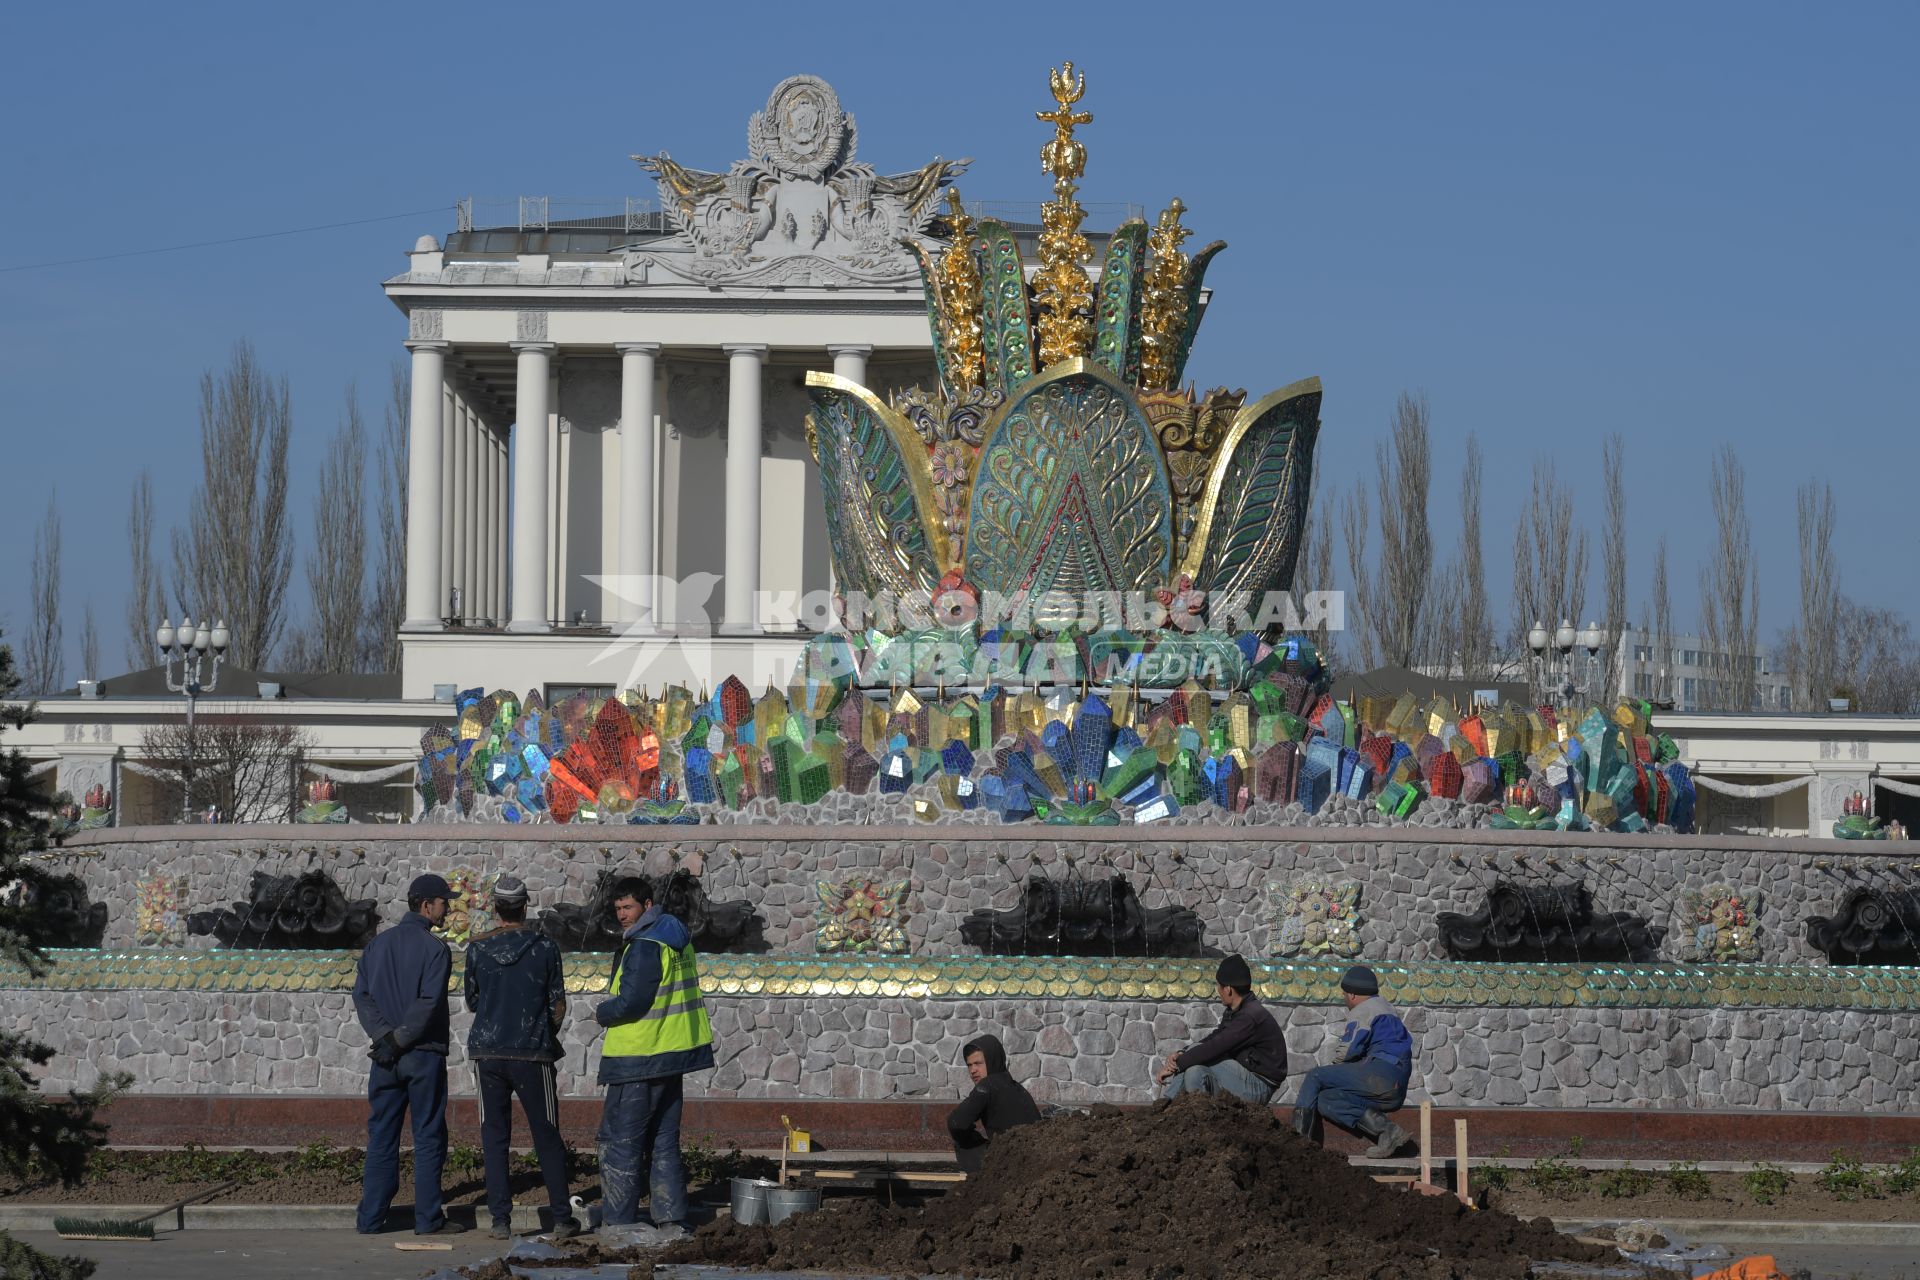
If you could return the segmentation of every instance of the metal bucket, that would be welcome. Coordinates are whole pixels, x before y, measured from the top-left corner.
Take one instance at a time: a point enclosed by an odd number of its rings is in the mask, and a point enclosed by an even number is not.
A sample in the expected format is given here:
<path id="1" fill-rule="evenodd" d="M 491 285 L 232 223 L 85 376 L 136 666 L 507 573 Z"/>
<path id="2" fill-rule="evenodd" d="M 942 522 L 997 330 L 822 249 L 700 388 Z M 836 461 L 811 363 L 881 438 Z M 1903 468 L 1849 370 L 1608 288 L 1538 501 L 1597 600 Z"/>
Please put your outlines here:
<path id="1" fill-rule="evenodd" d="M 770 1223 L 777 1224 L 794 1215 L 819 1209 L 822 1202 L 822 1192 L 816 1189 L 786 1188 L 775 1188 L 768 1193 L 768 1219 Z"/>
<path id="2" fill-rule="evenodd" d="M 743 1225 L 763 1225 L 769 1222 L 769 1193 L 775 1189 L 775 1184 L 768 1180 L 736 1177 L 731 1180 L 731 1215 L 734 1222 Z"/>

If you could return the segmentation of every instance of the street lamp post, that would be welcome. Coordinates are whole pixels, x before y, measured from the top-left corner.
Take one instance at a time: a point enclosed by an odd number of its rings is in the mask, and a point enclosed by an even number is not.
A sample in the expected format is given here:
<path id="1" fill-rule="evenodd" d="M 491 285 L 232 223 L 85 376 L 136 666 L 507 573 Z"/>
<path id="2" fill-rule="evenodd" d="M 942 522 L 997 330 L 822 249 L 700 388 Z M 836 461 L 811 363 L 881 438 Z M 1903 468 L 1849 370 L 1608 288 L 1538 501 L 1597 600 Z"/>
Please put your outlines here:
<path id="1" fill-rule="evenodd" d="M 1544 657 L 1550 637 L 1543 623 L 1537 619 L 1527 634 L 1527 642 L 1532 655 L 1533 699 L 1537 705 L 1540 693 L 1544 687 L 1543 670 Z"/>
<path id="2" fill-rule="evenodd" d="M 1579 644 L 1586 650 L 1585 681 L 1585 692 L 1590 699 L 1597 699 L 1605 692 L 1600 686 L 1605 682 L 1596 680 L 1594 667 L 1598 659 L 1598 654 L 1607 637 L 1598 622 L 1590 620 L 1579 636 Z"/>
<path id="3" fill-rule="evenodd" d="M 1573 694 L 1572 664 L 1571 653 L 1577 637 L 1577 632 L 1569 619 L 1563 618 L 1553 635 L 1554 645 L 1560 657 L 1560 695 L 1563 702 L 1570 702 Z"/>
<path id="4" fill-rule="evenodd" d="M 196 741 L 194 732 L 195 706 L 198 696 L 215 691 L 220 666 L 230 642 L 230 632 L 224 620 L 210 628 L 203 619 L 197 628 L 189 616 L 184 616 L 177 631 L 165 618 L 155 636 L 164 659 L 168 690 L 185 695 L 187 732 L 183 795 L 183 821 L 189 823 L 193 820 L 192 794 Z M 175 677 L 176 660 L 180 668 L 178 681 Z"/>

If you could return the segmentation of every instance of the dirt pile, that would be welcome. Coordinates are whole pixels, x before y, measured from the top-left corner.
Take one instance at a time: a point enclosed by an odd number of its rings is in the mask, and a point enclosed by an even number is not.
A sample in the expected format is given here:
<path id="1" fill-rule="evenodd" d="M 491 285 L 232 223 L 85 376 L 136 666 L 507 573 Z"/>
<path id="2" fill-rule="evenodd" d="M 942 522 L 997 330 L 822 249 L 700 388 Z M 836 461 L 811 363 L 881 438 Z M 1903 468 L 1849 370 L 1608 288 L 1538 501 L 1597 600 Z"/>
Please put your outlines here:
<path id="1" fill-rule="evenodd" d="M 1051 1120 L 1004 1134 L 988 1149 L 983 1174 L 922 1208 L 890 1208 L 864 1201 L 793 1219 L 777 1227 L 741 1227 L 723 1219 L 666 1251 L 662 1260 L 787 1270 L 814 1269 L 1046 1280 L 1091 1277 L 1318 1277 L 1331 1280 L 1522 1280 L 1534 1260 L 1617 1261 L 1619 1255 L 1503 1214 L 1469 1211 L 1452 1197 L 1426 1197 L 1378 1184 L 1340 1158 L 1305 1143 L 1266 1111 L 1229 1098 L 1195 1096 L 1141 1110 L 1095 1108 L 1093 1114 Z"/>

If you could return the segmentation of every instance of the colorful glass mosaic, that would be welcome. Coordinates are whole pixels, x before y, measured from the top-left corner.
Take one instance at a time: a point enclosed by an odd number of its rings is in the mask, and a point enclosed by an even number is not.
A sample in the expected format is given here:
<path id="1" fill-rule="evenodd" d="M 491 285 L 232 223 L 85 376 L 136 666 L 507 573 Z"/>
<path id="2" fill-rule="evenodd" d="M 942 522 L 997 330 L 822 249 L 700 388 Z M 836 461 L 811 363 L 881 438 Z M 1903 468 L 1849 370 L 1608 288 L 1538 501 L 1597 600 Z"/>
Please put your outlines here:
<path id="1" fill-rule="evenodd" d="M 135 899 L 135 936 L 137 946 L 178 947 L 185 943 L 187 936 L 187 905 L 188 883 L 186 876 L 151 875 L 137 882 Z"/>
<path id="2" fill-rule="evenodd" d="M 816 949 L 823 953 L 904 953 L 910 948 L 906 929 L 910 880 L 902 879 L 884 883 L 867 877 L 847 880 L 816 882 L 818 908 L 816 928 Z"/>
<path id="3" fill-rule="evenodd" d="M 1357 882 L 1335 883 L 1305 879 L 1293 882 L 1268 885 L 1268 899 L 1274 911 L 1275 952 L 1284 956 L 1356 956 L 1361 952 L 1359 900 L 1362 886 Z"/>
<path id="4" fill-rule="evenodd" d="M 432 930 L 436 935 L 456 946 L 464 945 L 471 938 L 494 928 L 497 922 L 492 911 L 492 891 L 500 873 L 485 873 L 472 869 L 463 868 L 450 871 L 446 878 L 453 896 L 450 900 L 448 913 L 441 925 Z"/>
<path id="5" fill-rule="evenodd" d="M 1760 958 L 1759 927 L 1756 918 L 1761 899 L 1759 891 L 1715 883 L 1682 894 L 1681 905 L 1688 927 L 1682 958 L 1697 963 L 1753 962 Z"/>

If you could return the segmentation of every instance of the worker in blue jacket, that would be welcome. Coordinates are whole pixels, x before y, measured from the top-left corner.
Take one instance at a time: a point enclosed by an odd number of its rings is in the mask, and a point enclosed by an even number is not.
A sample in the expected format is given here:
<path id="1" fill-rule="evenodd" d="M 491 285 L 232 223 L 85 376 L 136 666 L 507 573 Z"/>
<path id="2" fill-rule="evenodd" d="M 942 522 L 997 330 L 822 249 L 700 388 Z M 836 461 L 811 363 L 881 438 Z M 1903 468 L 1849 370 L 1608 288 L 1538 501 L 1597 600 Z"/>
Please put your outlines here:
<path id="1" fill-rule="evenodd" d="M 1342 978 L 1341 987 L 1350 1016 L 1340 1040 L 1338 1062 L 1311 1068 L 1302 1081 L 1293 1111 L 1293 1127 L 1303 1137 L 1317 1143 L 1321 1140 L 1321 1118 L 1373 1140 L 1367 1156 L 1384 1160 L 1408 1144 L 1410 1136 L 1386 1117 L 1403 1105 L 1411 1075 L 1413 1040 L 1398 1012 L 1379 996 L 1378 977 L 1365 965 L 1352 967 Z"/>

